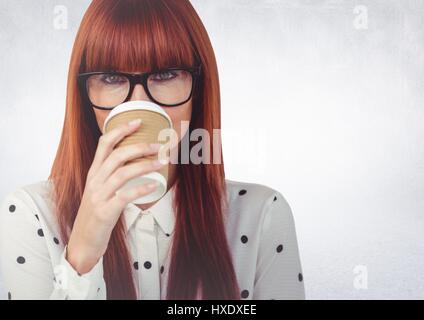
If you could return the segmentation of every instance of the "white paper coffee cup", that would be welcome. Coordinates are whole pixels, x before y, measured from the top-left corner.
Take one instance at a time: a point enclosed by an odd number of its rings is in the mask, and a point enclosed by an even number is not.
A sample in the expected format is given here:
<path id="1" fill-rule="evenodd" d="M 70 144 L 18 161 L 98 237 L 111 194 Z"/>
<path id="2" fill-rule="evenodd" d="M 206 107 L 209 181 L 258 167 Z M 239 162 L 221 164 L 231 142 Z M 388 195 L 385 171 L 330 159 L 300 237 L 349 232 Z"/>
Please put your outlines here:
<path id="1" fill-rule="evenodd" d="M 173 129 L 172 121 L 165 111 L 158 105 L 149 101 L 134 101 L 126 102 L 114 108 L 110 113 L 104 122 L 103 133 L 106 133 L 116 127 L 127 123 L 132 120 L 141 118 L 142 122 L 137 131 L 131 135 L 124 138 L 116 147 L 117 148 L 128 145 L 143 142 L 148 144 L 153 143 L 157 143 L 164 144 L 164 142 L 159 140 L 159 134 L 163 129 Z M 117 191 L 117 193 L 124 192 L 129 188 L 153 182 L 158 182 L 159 184 L 156 190 L 133 201 L 134 204 L 143 204 L 153 202 L 158 200 L 167 192 L 168 170 L 168 164 L 158 170 L 129 180 L 124 186 Z M 153 156 L 149 156 L 129 161 L 126 164 L 137 162 L 153 160 L 158 158 L 158 154 Z"/>

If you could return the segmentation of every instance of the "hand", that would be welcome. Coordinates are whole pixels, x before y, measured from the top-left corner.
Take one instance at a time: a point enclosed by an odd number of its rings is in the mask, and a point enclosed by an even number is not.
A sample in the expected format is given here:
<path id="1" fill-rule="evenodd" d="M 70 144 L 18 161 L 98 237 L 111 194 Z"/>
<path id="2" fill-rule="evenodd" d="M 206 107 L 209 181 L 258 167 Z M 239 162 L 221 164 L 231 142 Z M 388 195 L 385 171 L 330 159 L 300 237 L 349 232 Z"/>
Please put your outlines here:
<path id="1" fill-rule="evenodd" d="M 155 190 L 157 186 L 156 183 L 146 184 L 134 187 L 123 192 L 115 193 L 131 179 L 157 170 L 167 163 L 163 161 L 153 160 L 125 165 L 124 164 L 131 160 L 157 154 L 161 145 L 150 145 L 143 143 L 130 145 L 114 149 L 116 145 L 125 137 L 133 133 L 140 125 L 140 121 L 113 129 L 100 137 L 99 142 L 93 162 L 89 170 L 83 195 L 67 248 L 67 260 L 80 275 L 90 271 L 106 251 L 112 231 L 119 219 L 120 215 L 128 203 Z"/>

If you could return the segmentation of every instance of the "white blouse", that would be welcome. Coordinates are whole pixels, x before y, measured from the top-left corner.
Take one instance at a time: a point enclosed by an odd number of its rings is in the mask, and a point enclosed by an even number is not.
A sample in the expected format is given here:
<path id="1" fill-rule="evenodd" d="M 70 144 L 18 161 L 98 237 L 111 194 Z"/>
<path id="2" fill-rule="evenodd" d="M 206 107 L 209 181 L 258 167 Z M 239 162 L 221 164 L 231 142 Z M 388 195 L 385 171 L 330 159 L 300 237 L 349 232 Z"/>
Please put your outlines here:
<path id="1" fill-rule="evenodd" d="M 103 276 L 103 257 L 87 274 L 79 275 L 65 259 L 66 245 L 60 237 L 58 224 L 52 210 L 53 206 L 48 193 L 50 182 L 42 181 L 18 189 L 8 194 L 0 205 L 0 276 L 8 299 L 106 299 L 106 288 Z M 305 299 L 303 278 L 292 211 L 283 196 L 277 191 L 264 185 L 227 180 L 227 195 L 229 207 L 225 217 L 226 233 L 240 290 L 240 298 L 245 300 L 284 299 Z M 133 272 L 139 299 L 157 300 L 166 298 L 170 246 L 174 233 L 175 217 L 171 208 L 175 184 L 160 200 L 147 210 L 142 210 L 132 203 L 128 204 L 124 211 L 130 252 L 133 260 Z"/>

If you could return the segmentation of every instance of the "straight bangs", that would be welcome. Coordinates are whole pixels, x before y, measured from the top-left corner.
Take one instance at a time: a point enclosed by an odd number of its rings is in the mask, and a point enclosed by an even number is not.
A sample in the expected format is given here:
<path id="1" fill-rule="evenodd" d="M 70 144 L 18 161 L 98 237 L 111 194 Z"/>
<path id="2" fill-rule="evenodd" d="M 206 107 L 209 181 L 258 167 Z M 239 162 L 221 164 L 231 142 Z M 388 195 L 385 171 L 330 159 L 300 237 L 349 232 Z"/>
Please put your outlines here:
<path id="1" fill-rule="evenodd" d="M 172 67 L 193 67 L 198 60 L 194 57 L 194 49 L 190 38 L 190 34 L 163 1 L 133 1 L 130 6 L 127 1 L 112 1 L 108 2 L 110 9 L 102 11 L 108 14 L 98 16 L 95 21 L 91 21 L 92 29 L 88 36 L 80 72 L 109 71 L 117 71 L 133 73 L 147 72 Z"/>

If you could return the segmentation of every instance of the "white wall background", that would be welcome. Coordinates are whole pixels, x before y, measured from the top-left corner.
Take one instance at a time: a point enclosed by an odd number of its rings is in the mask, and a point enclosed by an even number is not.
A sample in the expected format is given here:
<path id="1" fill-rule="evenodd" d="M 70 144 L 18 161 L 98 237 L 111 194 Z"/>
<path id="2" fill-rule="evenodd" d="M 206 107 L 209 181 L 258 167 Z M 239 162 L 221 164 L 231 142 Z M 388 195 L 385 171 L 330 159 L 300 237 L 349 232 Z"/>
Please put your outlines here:
<path id="1" fill-rule="evenodd" d="M 216 52 L 222 85 L 224 152 L 228 179 L 265 184 L 282 191 L 294 211 L 308 299 L 424 299 L 424 146 L 422 142 L 424 135 L 424 30 L 421 25 L 424 18 L 424 1 L 412 0 L 192 0 L 208 30 Z M 1 0 L 0 8 L 0 198 L 15 188 L 47 178 L 58 144 L 63 123 L 67 70 L 73 41 L 82 16 L 90 0 Z M 68 10 L 68 28 L 62 31 L 54 28 L 54 7 L 63 4 Z M 359 289 L 354 286 L 355 277 L 354 270 L 357 265 L 368 270 L 368 289 Z M 362 19 L 368 12 L 368 23 Z"/>

